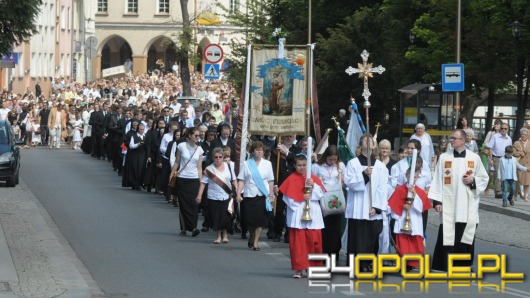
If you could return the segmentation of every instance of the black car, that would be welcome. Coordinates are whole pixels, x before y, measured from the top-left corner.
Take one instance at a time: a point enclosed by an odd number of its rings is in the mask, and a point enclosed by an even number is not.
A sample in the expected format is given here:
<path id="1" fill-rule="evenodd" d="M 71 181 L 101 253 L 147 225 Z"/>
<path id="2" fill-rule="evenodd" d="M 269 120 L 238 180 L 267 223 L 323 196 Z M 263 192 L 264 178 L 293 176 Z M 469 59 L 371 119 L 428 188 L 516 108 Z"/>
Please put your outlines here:
<path id="1" fill-rule="evenodd" d="M 8 120 L 0 120 L 0 181 L 6 181 L 6 185 L 9 187 L 13 187 L 19 183 L 20 155 L 20 147 L 16 145 L 15 140 L 16 139 L 11 125 Z"/>

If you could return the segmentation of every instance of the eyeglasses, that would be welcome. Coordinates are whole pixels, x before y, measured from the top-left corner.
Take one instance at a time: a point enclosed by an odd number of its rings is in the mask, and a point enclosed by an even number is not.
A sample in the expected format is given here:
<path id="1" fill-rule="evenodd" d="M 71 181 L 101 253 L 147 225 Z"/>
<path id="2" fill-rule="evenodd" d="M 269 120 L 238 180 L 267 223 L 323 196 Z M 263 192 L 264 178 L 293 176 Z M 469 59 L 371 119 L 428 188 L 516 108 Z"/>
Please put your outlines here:
<path id="1" fill-rule="evenodd" d="M 214 156 L 214 159 L 221 159 L 224 157 L 222 156 Z"/>
<path id="2" fill-rule="evenodd" d="M 504 130 L 508 130 L 510 128 L 504 127 L 500 129 Z"/>

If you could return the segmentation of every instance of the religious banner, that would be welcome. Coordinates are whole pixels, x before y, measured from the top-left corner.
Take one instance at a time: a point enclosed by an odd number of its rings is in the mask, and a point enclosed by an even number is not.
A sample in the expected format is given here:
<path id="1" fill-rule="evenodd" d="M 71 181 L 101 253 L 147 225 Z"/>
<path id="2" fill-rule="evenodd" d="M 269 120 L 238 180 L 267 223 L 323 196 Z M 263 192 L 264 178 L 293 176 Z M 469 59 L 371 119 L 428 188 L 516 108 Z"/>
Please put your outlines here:
<path id="1" fill-rule="evenodd" d="M 252 52 L 251 94 L 249 132 L 262 135 L 305 134 L 306 89 L 307 61 L 307 47 L 285 47 L 284 58 L 278 58 L 278 48 L 254 46 Z"/>

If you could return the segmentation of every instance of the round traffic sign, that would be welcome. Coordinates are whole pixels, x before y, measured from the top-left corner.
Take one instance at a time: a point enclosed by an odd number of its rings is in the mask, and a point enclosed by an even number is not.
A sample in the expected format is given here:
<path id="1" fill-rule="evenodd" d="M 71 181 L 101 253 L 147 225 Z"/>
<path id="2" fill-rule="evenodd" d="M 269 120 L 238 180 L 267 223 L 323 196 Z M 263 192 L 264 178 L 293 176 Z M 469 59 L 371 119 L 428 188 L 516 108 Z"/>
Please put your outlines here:
<path id="1" fill-rule="evenodd" d="M 223 50 L 220 45 L 216 44 L 208 44 L 210 45 L 206 46 L 203 52 L 203 56 L 206 61 L 213 64 L 220 62 L 223 58 L 224 54 Z"/>

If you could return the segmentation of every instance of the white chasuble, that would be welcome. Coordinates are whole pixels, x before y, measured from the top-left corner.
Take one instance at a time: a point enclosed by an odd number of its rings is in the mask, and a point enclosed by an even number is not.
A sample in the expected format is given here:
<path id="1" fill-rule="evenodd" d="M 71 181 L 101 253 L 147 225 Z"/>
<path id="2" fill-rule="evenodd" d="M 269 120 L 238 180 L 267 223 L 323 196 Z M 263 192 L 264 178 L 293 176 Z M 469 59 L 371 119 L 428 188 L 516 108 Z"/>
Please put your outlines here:
<path id="1" fill-rule="evenodd" d="M 460 242 L 471 245 L 473 243 L 476 227 L 479 221 L 478 211 L 479 207 L 479 194 L 486 189 L 489 178 L 479 156 L 471 151 L 466 150 L 466 158 L 454 158 L 453 149 L 441 155 L 436 167 L 428 197 L 443 204 L 442 220 L 443 226 L 443 246 L 454 246 L 455 242 L 455 222 L 466 223 L 462 238 Z M 463 178 L 465 174 L 474 176 L 476 188 L 472 189 L 463 183 Z"/>

